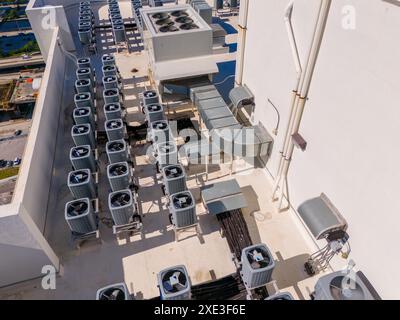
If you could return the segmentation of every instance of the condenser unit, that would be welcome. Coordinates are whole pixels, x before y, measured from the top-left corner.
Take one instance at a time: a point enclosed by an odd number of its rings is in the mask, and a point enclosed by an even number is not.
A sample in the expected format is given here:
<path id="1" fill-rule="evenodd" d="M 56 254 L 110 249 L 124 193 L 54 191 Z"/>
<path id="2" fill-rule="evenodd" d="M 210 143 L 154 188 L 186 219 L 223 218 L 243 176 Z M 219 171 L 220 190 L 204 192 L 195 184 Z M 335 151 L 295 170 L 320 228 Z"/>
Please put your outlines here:
<path id="1" fill-rule="evenodd" d="M 125 42 L 126 40 L 125 27 L 122 25 L 114 25 L 113 28 L 114 38 L 116 43 Z"/>
<path id="2" fill-rule="evenodd" d="M 120 102 L 120 94 L 118 89 L 106 89 L 105 91 L 104 89 L 103 96 L 104 102 L 105 104 L 118 103 Z"/>
<path id="3" fill-rule="evenodd" d="M 197 222 L 196 207 L 195 199 L 190 191 L 184 191 L 170 195 L 170 205 L 169 209 L 172 216 L 171 218 L 173 225 L 177 228 L 181 228 L 194 225 Z"/>
<path id="4" fill-rule="evenodd" d="M 79 68 L 78 70 L 77 68 L 76 75 L 77 79 L 81 80 L 82 79 L 89 79 L 92 83 L 94 80 L 94 74 L 91 68 Z"/>
<path id="5" fill-rule="evenodd" d="M 146 118 L 147 122 L 150 123 L 157 121 L 164 120 L 165 118 L 163 106 L 160 104 L 150 104 L 152 105 L 148 105 L 144 106 L 144 110 L 143 108 Z"/>
<path id="6" fill-rule="evenodd" d="M 131 177 L 130 168 L 127 162 L 119 162 L 121 163 L 117 163 L 108 165 L 107 170 L 107 174 L 108 178 L 112 191 L 116 191 L 121 190 L 128 189 L 131 183 Z"/>
<path id="7" fill-rule="evenodd" d="M 85 124 L 90 124 L 92 129 L 96 128 L 95 127 L 95 122 L 94 117 L 92 113 L 91 108 L 87 107 L 83 107 L 81 108 L 75 108 L 73 111 L 73 117 L 76 125 Z"/>
<path id="8" fill-rule="evenodd" d="M 92 82 L 89 80 L 91 79 L 83 79 L 79 80 L 76 80 L 75 83 L 76 92 L 79 94 L 88 92 L 92 94 L 93 93 L 93 89 Z"/>
<path id="9" fill-rule="evenodd" d="M 164 167 L 168 165 L 173 165 L 178 163 L 178 152 L 177 147 L 174 143 L 170 141 L 165 143 L 157 144 L 155 149 L 158 167 L 160 170 Z"/>
<path id="10" fill-rule="evenodd" d="M 92 96 L 90 92 L 84 92 L 86 93 L 81 93 L 75 94 L 74 99 L 75 106 L 78 108 L 84 107 L 88 107 L 92 109 L 93 111 L 94 107 L 94 102 L 92 98 Z"/>
<path id="11" fill-rule="evenodd" d="M 142 93 L 142 102 L 143 106 L 154 104 L 158 104 L 159 102 L 159 97 L 156 91 L 152 90 L 147 90 Z"/>
<path id="12" fill-rule="evenodd" d="M 96 170 L 96 162 L 93 151 L 89 145 L 81 145 L 83 146 L 72 147 L 70 150 L 70 160 L 74 169 L 77 170 L 84 169 L 88 169 L 92 171 L 90 172 L 95 172 Z"/>
<path id="13" fill-rule="evenodd" d="M 113 221 L 116 226 L 126 225 L 132 222 L 133 217 L 136 213 L 136 209 L 134 204 L 132 192 L 128 189 L 124 190 L 113 192 L 109 194 L 109 199 L 108 201 L 109 209 L 111 213 Z"/>
<path id="14" fill-rule="evenodd" d="M 74 142 L 76 146 L 86 145 L 90 145 L 93 150 L 95 147 L 95 140 L 93 132 L 91 127 L 90 124 L 81 124 L 79 125 L 74 125 L 71 130 L 71 135 Z"/>
<path id="15" fill-rule="evenodd" d="M 84 57 L 86 58 L 80 58 L 77 60 L 78 68 L 91 68 L 91 61 L 89 57 Z"/>
<path id="16" fill-rule="evenodd" d="M 123 140 L 118 140 L 116 141 L 110 141 L 106 143 L 106 151 L 109 161 L 111 164 L 120 162 L 124 162 L 129 160 L 128 152 L 128 148 L 126 142 Z"/>
<path id="17" fill-rule="evenodd" d="M 89 27 L 82 27 L 78 29 L 78 35 L 79 39 L 82 44 L 90 44 L 92 41 L 92 29 Z"/>
<path id="18" fill-rule="evenodd" d="M 88 169 L 83 169 L 70 172 L 68 176 L 68 186 L 71 192 L 75 199 L 87 198 L 91 199 L 95 199 L 97 194 L 94 180 L 90 170 Z"/>
<path id="19" fill-rule="evenodd" d="M 183 166 L 179 164 L 175 165 L 173 165 L 167 166 L 162 169 L 163 179 L 163 183 L 165 187 L 165 192 L 168 196 L 169 195 L 175 194 L 187 190 L 186 179 L 186 175 Z"/>
<path id="20" fill-rule="evenodd" d="M 115 76 L 106 76 L 104 77 L 103 78 L 103 85 L 105 89 L 118 89 L 119 87 L 119 82 L 117 77 Z"/>
<path id="21" fill-rule="evenodd" d="M 104 76 L 116 76 L 118 75 L 118 71 L 116 66 L 114 65 L 106 65 L 102 67 L 102 71 Z"/>
<path id="22" fill-rule="evenodd" d="M 109 120 L 105 122 L 105 130 L 109 141 L 122 140 L 124 137 L 125 130 L 123 121 L 120 119 L 116 119 L 112 120 Z"/>
<path id="23" fill-rule="evenodd" d="M 288 292 L 282 292 L 275 294 L 265 299 L 265 300 L 274 301 L 280 301 L 291 300 L 295 300 L 292 295 Z"/>
<path id="24" fill-rule="evenodd" d="M 68 225 L 72 233 L 81 234 L 85 234 L 89 233 L 94 232 L 98 229 L 97 225 L 96 216 L 94 212 L 93 207 L 89 198 L 82 198 L 84 199 L 79 199 L 68 202 L 65 207 L 65 218 Z"/>
<path id="25" fill-rule="evenodd" d="M 106 120 L 122 119 L 122 111 L 120 103 L 113 103 L 111 104 L 105 104 L 104 107 L 104 112 Z"/>
<path id="26" fill-rule="evenodd" d="M 249 289 L 252 289 L 264 286 L 271 281 L 273 271 L 275 267 L 275 262 L 270 251 L 265 244 L 258 244 L 243 249 L 242 252 L 241 259 L 242 265 L 241 276 L 245 286 Z"/>
<path id="27" fill-rule="evenodd" d="M 172 136 L 168 122 L 169 121 L 163 120 L 159 121 L 157 121 L 150 123 L 149 136 L 149 140 L 153 142 L 155 144 L 164 143 L 170 141 Z"/>
<path id="28" fill-rule="evenodd" d="M 106 301 L 115 300 L 131 300 L 131 299 L 127 286 L 123 283 L 117 283 L 105 287 L 98 290 L 96 294 L 96 300 Z"/>
<path id="29" fill-rule="evenodd" d="M 157 276 L 159 291 L 160 289 L 160 295 L 162 300 L 191 300 L 191 285 L 189 276 L 185 266 L 181 265 L 165 269 L 159 272 Z"/>
<path id="30" fill-rule="evenodd" d="M 115 65 L 115 56 L 112 54 L 104 54 L 102 57 L 102 62 L 103 66 L 114 65 Z"/>

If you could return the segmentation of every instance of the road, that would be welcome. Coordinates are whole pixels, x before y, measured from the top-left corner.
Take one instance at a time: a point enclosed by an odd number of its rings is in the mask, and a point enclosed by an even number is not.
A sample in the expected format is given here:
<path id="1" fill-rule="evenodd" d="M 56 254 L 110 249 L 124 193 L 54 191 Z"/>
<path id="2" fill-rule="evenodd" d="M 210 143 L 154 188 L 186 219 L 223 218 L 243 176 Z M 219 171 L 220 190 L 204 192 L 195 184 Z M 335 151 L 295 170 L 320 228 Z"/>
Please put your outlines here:
<path id="1" fill-rule="evenodd" d="M 31 59 L 22 59 L 22 57 L 18 57 L 6 58 L 0 59 L 0 70 L 5 69 L 20 67 L 26 66 L 39 65 L 44 64 L 44 61 L 42 55 L 38 54 L 39 55 L 34 55 L 29 58 Z"/>

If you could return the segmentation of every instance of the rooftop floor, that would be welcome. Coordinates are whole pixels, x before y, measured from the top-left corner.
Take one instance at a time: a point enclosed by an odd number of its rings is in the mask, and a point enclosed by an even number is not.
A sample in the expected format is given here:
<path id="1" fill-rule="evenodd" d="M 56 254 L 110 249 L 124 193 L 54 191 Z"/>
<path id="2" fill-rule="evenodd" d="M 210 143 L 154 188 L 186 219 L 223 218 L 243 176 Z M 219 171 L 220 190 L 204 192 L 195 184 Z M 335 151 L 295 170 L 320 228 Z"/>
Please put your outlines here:
<path id="1" fill-rule="evenodd" d="M 213 166 L 207 182 L 201 166 L 192 167 L 188 172 L 188 186 L 197 199 L 197 210 L 201 231 L 201 237 L 189 232 L 181 235 L 179 243 L 174 241 L 174 233 L 168 219 L 168 212 L 161 188 L 161 178 L 156 172 L 155 166 L 148 161 L 146 150 L 149 145 L 140 140 L 131 144 L 131 152 L 134 156 L 135 171 L 140 187 L 138 194 L 139 209 L 144 215 L 144 239 L 137 235 L 117 239 L 108 225 L 100 223 L 101 244 L 87 243 L 78 250 L 71 248 L 69 241 L 69 229 L 63 217 L 65 203 L 72 198 L 66 185 L 67 175 L 71 167 L 68 158 L 68 150 L 73 144 L 70 134 L 72 123 L 71 117 L 65 116 L 64 133 L 59 135 L 57 153 L 55 158 L 57 175 L 53 182 L 53 196 L 49 205 L 45 234 L 50 244 L 61 259 L 63 270 L 57 281 L 57 290 L 41 290 L 39 281 L 33 281 L 12 287 L 0 289 L 0 298 L 19 299 L 93 299 L 98 288 L 114 283 L 124 281 L 136 299 L 146 299 L 158 296 L 156 276 L 161 269 L 182 263 L 187 267 L 193 284 L 197 284 L 234 273 L 236 271 L 226 239 L 221 237 L 217 218 L 207 214 L 200 200 L 200 187 L 206 184 L 231 178 L 228 165 L 224 164 Z M 276 266 L 273 277 L 281 291 L 290 291 L 297 299 L 308 299 L 318 277 L 309 278 L 303 270 L 303 265 L 314 248 L 305 235 L 295 216 L 290 212 L 278 212 L 271 200 L 271 185 L 265 169 L 253 169 L 234 174 L 249 204 L 243 211 L 253 242 L 267 244 L 273 253 L 276 261 Z M 136 125 L 143 122 L 143 116 L 139 110 L 138 93 L 151 86 L 147 75 L 147 52 L 139 50 L 140 44 L 130 53 L 124 51 L 116 54 L 117 63 L 123 78 L 124 90 L 129 122 Z M 104 151 L 100 149 L 99 202 L 100 200 L 100 218 L 111 218 L 107 208 L 107 199 L 109 188 L 105 171 L 107 157 Z M 99 31 L 99 35 L 102 45 L 97 55 L 92 57 L 96 70 L 100 69 L 100 57 L 105 52 L 115 52 L 108 32 Z M 235 53 L 214 56 L 217 62 L 235 61 Z M 228 44 L 234 45 L 236 41 L 236 34 L 230 34 L 227 39 Z M 69 115 L 73 107 L 69 100 L 65 105 L 65 115 Z M 99 114 L 98 123 L 103 124 L 102 105 L 98 105 Z M 73 77 L 67 77 L 66 88 L 73 83 Z M 106 11 L 104 7 L 100 9 L 100 18 L 104 17 Z M 235 17 L 224 22 L 233 26 Z M 130 8 L 123 8 L 122 12 L 130 12 Z M 96 96 L 101 98 L 101 89 Z M 120 6 L 131 6 L 128 2 Z M 238 161 L 235 171 L 240 169 Z M 226 75 L 216 75 L 222 79 Z M 197 119 L 193 114 L 193 122 Z"/>

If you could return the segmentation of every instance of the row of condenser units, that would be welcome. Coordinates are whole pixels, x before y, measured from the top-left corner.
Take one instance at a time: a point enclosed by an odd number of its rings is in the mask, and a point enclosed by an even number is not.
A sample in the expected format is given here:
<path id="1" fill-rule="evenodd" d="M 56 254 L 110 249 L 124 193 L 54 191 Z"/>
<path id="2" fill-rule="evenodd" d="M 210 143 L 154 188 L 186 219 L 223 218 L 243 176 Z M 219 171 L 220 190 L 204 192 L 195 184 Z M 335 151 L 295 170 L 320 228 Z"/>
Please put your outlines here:
<path id="1" fill-rule="evenodd" d="M 162 173 L 163 185 L 163 190 L 168 199 L 171 222 L 175 228 L 183 228 L 197 224 L 196 205 L 195 199 L 187 187 L 185 170 L 178 160 L 178 148 L 174 140 L 172 132 L 168 122 L 166 118 L 163 106 L 156 91 L 152 90 L 146 90 L 141 95 L 141 103 L 143 112 L 145 115 L 148 128 L 148 141 L 152 142 L 154 156 L 156 160 L 157 170 Z"/>
<path id="2" fill-rule="evenodd" d="M 79 3 L 79 9 L 78 33 L 80 43 L 88 45 L 94 42 L 95 38 L 95 34 L 94 25 L 95 20 L 93 12 L 91 6 L 90 1 L 84 1 Z"/>
<path id="3" fill-rule="evenodd" d="M 126 32 L 123 18 L 121 14 L 120 8 L 117 0 L 107 0 L 108 6 L 108 11 L 109 19 L 111 23 L 112 33 L 113 31 L 114 39 L 115 43 L 119 43 L 127 41 L 126 36 Z"/>
<path id="4" fill-rule="evenodd" d="M 97 217 L 93 204 L 97 196 L 97 174 L 96 123 L 96 102 L 94 98 L 96 93 L 96 78 L 92 68 L 90 58 L 80 58 L 78 62 L 77 79 L 75 85 L 76 90 L 75 101 L 75 107 L 73 111 L 74 124 L 71 131 L 72 138 L 75 144 L 70 151 L 70 160 L 74 169 L 69 174 L 67 183 L 72 195 L 75 200 L 68 202 L 65 209 L 65 216 L 72 232 L 76 234 L 86 234 L 97 230 Z M 103 77 L 104 92 L 103 97 L 105 101 L 104 112 L 106 118 L 105 127 L 108 139 L 106 146 L 106 151 L 109 162 L 107 169 L 107 174 L 111 189 L 108 202 L 114 225 L 124 225 L 128 223 L 133 215 L 136 214 L 135 196 L 130 189 L 132 182 L 132 170 L 129 164 L 130 160 L 129 149 L 125 139 L 125 127 L 122 120 L 123 110 L 120 94 L 120 82 L 119 73 L 115 63 L 115 57 L 111 55 L 102 55 L 103 65 L 102 69 L 111 72 Z M 116 80 L 115 86 L 109 87 L 111 80 Z"/>
<path id="5" fill-rule="evenodd" d="M 143 6 L 142 1 L 140 0 L 131 0 L 131 6 L 133 17 L 137 26 L 139 30 L 141 30 L 143 25 L 142 22 L 140 11 L 140 10 Z"/>

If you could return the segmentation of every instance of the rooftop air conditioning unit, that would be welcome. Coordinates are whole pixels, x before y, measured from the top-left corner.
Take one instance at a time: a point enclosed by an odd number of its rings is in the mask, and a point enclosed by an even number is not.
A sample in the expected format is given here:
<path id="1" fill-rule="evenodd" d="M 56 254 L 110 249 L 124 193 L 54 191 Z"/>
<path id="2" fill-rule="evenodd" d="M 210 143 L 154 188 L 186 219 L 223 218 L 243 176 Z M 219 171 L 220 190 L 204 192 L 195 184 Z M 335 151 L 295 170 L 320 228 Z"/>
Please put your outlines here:
<path id="1" fill-rule="evenodd" d="M 80 4 L 80 6 L 90 5 L 92 3 L 89 1 L 81 1 Z"/>
<path id="2" fill-rule="evenodd" d="M 90 14 L 81 14 L 80 12 L 78 20 L 80 22 L 91 22 L 89 23 L 93 24 L 93 20 L 94 20 L 92 15 Z"/>
<path id="3" fill-rule="evenodd" d="M 128 161 L 128 151 L 126 142 L 123 140 L 120 140 L 116 141 L 110 141 L 106 143 L 106 150 L 109 161 L 111 164 L 115 163 L 124 162 Z"/>
<path id="4" fill-rule="evenodd" d="M 102 57 L 102 62 L 103 66 L 106 66 L 115 65 L 115 56 L 112 54 L 104 54 Z"/>
<path id="5" fill-rule="evenodd" d="M 96 170 L 96 161 L 94 155 L 90 146 L 88 145 L 81 145 L 83 146 L 73 147 L 70 150 L 70 160 L 74 169 L 76 170 L 87 169 L 91 170 L 91 172 L 95 172 Z"/>
<path id="6" fill-rule="evenodd" d="M 159 102 L 159 97 L 156 91 L 152 90 L 147 90 L 142 93 L 142 100 L 143 106 L 149 105 L 152 104 L 158 104 Z"/>
<path id="7" fill-rule="evenodd" d="M 144 106 L 144 114 L 145 112 L 147 122 L 150 123 L 157 121 L 163 120 L 165 119 L 163 106 L 160 104 L 150 104 L 152 105 L 148 105 Z"/>
<path id="8" fill-rule="evenodd" d="M 121 42 L 125 42 L 126 40 L 125 31 L 125 27 L 122 25 L 116 25 L 116 23 L 113 27 L 114 36 L 115 42 L 119 43 Z"/>
<path id="9" fill-rule="evenodd" d="M 78 28 L 80 29 L 85 28 L 92 28 L 92 22 L 90 21 L 80 21 L 78 24 Z M 78 67 L 82 67 L 80 66 L 78 65 Z"/>
<path id="10" fill-rule="evenodd" d="M 127 286 L 123 283 L 118 283 L 99 289 L 96 294 L 96 300 L 101 300 L 105 301 L 112 300 L 131 300 L 131 299 Z"/>
<path id="11" fill-rule="evenodd" d="M 132 192 L 128 189 L 124 190 L 113 192 L 109 194 L 109 200 L 108 202 L 114 224 L 117 226 L 126 225 L 132 222 L 133 216 L 137 213 L 134 205 Z"/>
<path id="12" fill-rule="evenodd" d="M 79 125 L 74 125 L 71 130 L 71 132 L 72 138 L 76 146 L 86 145 L 90 145 L 93 150 L 95 147 L 95 140 L 93 132 L 91 128 L 90 124 L 81 124 Z"/>
<path id="13" fill-rule="evenodd" d="M 94 75 L 91 69 L 92 68 L 78 68 L 76 72 L 77 79 L 81 80 L 82 79 L 87 79 L 91 80 L 92 83 L 94 83 Z"/>
<path id="14" fill-rule="evenodd" d="M 105 89 L 118 89 L 119 87 L 119 82 L 117 77 L 115 76 L 106 76 L 104 77 L 103 78 L 103 85 Z"/>
<path id="15" fill-rule="evenodd" d="M 118 75 L 118 71 L 116 66 L 114 65 L 104 65 L 102 68 L 103 75 L 106 77 L 111 76 L 116 76 Z"/>
<path id="16" fill-rule="evenodd" d="M 367 286 L 356 273 L 353 272 L 347 273 L 343 271 L 339 271 L 321 277 L 317 282 L 315 286 L 315 291 L 313 295 L 316 300 L 375 300 L 373 296 Z"/>
<path id="17" fill-rule="evenodd" d="M 105 128 L 108 139 L 110 141 L 120 140 L 124 138 L 124 125 L 122 120 L 120 119 L 115 119 L 113 120 L 109 120 L 105 122 Z"/>
<path id="18" fill-rule="evenodd" d="M 265 244 L 260 244 L 244 248 L 242 251 L 241 259 L 242 265 L 241 276 L 246 287 L 246 288 L 251 289 L 257 288 L 265 285 L 270 282 L 272 277 L 272 273 L 275 267 L 275 262 L 269 250 Z"/>
<path id="19" fill-rule="evenodd" d="M 110 14 L 110 19 L 113 20 L 121 20 L 122 18 L 121 14 L 112 14 L 111 16 Z"/>
<path id="20" fill-rule="evenodd" d="M 196 207 L 195 199 L 190 191 L 185 191 L 170 195 L 170 210 L 172 217 L 172 221 L 173 225 L 177 228 L 181 228 L 194 225 L 197 222 Z"/>
<path id="21" fill-rule="evenodd" d="M 163 177 L 163 181 L 165 188 L 165 192 L 168 196 L 169 195 L 175 194 L 187 190 L 186 179 L 186 175 L 184 169 L 181 165 L 177 164 L 179 165 L 172 165 L 164 167 L 162 171 Z"/>
<path id="22" fill-rule="evenodd" d="M 108 104 L 104 105 L 104 112 L 106 120 L 122 119 L 122 112 L 120 103 L 111 103 L 113 104 Z"/>
<path id="23" fill-rule="evenodd" d="M 79 12 L 81 15 L 93 15 L 93 14 L 92 10 L 83 10 Z"/>
<path id="24" fill-rule="evenodd" d="M 276 300 L 274 301 L 283 300 L 281 301 L 290 300 L 295 300 L 292 295 L 288 292 L 283 292 L 275 294 L 271 296 L 270 296 L 264 300 L 271 300 L 269 301 Z"/>
<path id="25" fill-rule="evenodd" d="M 149 140 L 156 144 L 163 143 L 167 142 L 171 140 L 171 133 L 168 121 L 164 120 L 160 120 L 162 121 L 157 121 L 150 123 L 149 138 Z"/>
<path id="26" fill-rule="evenodd" d="M 157 276 L 161 299 L 164 300 L 191 300 L 191 288 L 190 279 L 187 271 L 184 265 L 173 267 L 160 271 Z"/>
<path id="27" fill-rule="evenodd" d="M 76 125 L 83 124 L 90 124 L 91 126 L 91 128 L 95 128 L 95 124 L 94 117 L 89 107 L 83 107 L 81 108 L 75 108 L 73 112 L 73 117 Z"/>
<path id="28" fill-rule="evenodd" d="M 91 83 L 90 79 L 82 79 L 81 80 L 77 80 L 76 79 L 75 86 L 77 93 L 84 93 L 88 92 L 92 94 L 93 93 L 93 89 L 92 82 Z"/>
<path id="29" fill-rule="evenodd" d="M 78 29 L 78 33 L 79 39 L 82 44 L 90 44 L 92 41 L 92 29 L 89 27 L 82 27 Z"/>
<path id="30" fill-rule="evenodd" d="M 77 61 L 78 66 L 79 70 L 81 68 L 91 68 L 91 62 L 90 58 L 86 58 L 87 57 L 83 58 L 79 58 Z"/>
<path id="31" fill-rule="evenodd" d="M 115 103 L 119 103 L 120 101 L 120 94 L 118 89 L 108 89 L 103 91 L 103 97 L 105 104 Z"/>
<path id="32" fill-rule="evenodd" d="M 95 185 L 90 169 L 80 169 L 82 170 L 73 171 L 69 173 L 68 178 L 68 186 L 71 192 L 75 199 L 87 198 L 91 199 L 95 199 L 97 194 Z"/>
<path id="33" fill-rule="evenodd" d="M 127 189 L 129 188 L 131 181 L 131 175 L 129 166 L 127 162 L 120 162 L 122 163 L 117 163 L 108 165 L 107 170 L 107 174 L 112 191 L 117 191 Z"/>
<path id="34" fill-rule="evenodd" d="M 161 143 L 157 145 L 155 149 L 157 161 L 158 163 L 158 167 L 160 170 L 164 167 L 168 165 L 173 165 L 178 164 L 178 153 L 177 146 L 172 142 L 167 142 L 165 143 Z"/>
<path id="35" fill-rule="evenodd" d="M 84 107 L 88 107 L 92 109 L 94 109 L 94 103 L 90 92 L 85 92 L 87 93 L 81 93 L 75 94 L 74 98 L 75 106 L 78 108 Z"/>
<path id="36" fill-rule="evenodd" d="M 91 202 L 89 198 L 84 198 L 82 199 L 74 200 L 66 203 L 65 210 L 65 219 L 69 226 L 71 231 L 76 234 L 85 234 L 93 232 L 98 229 L 96 216 L 93 209 Z"/>

